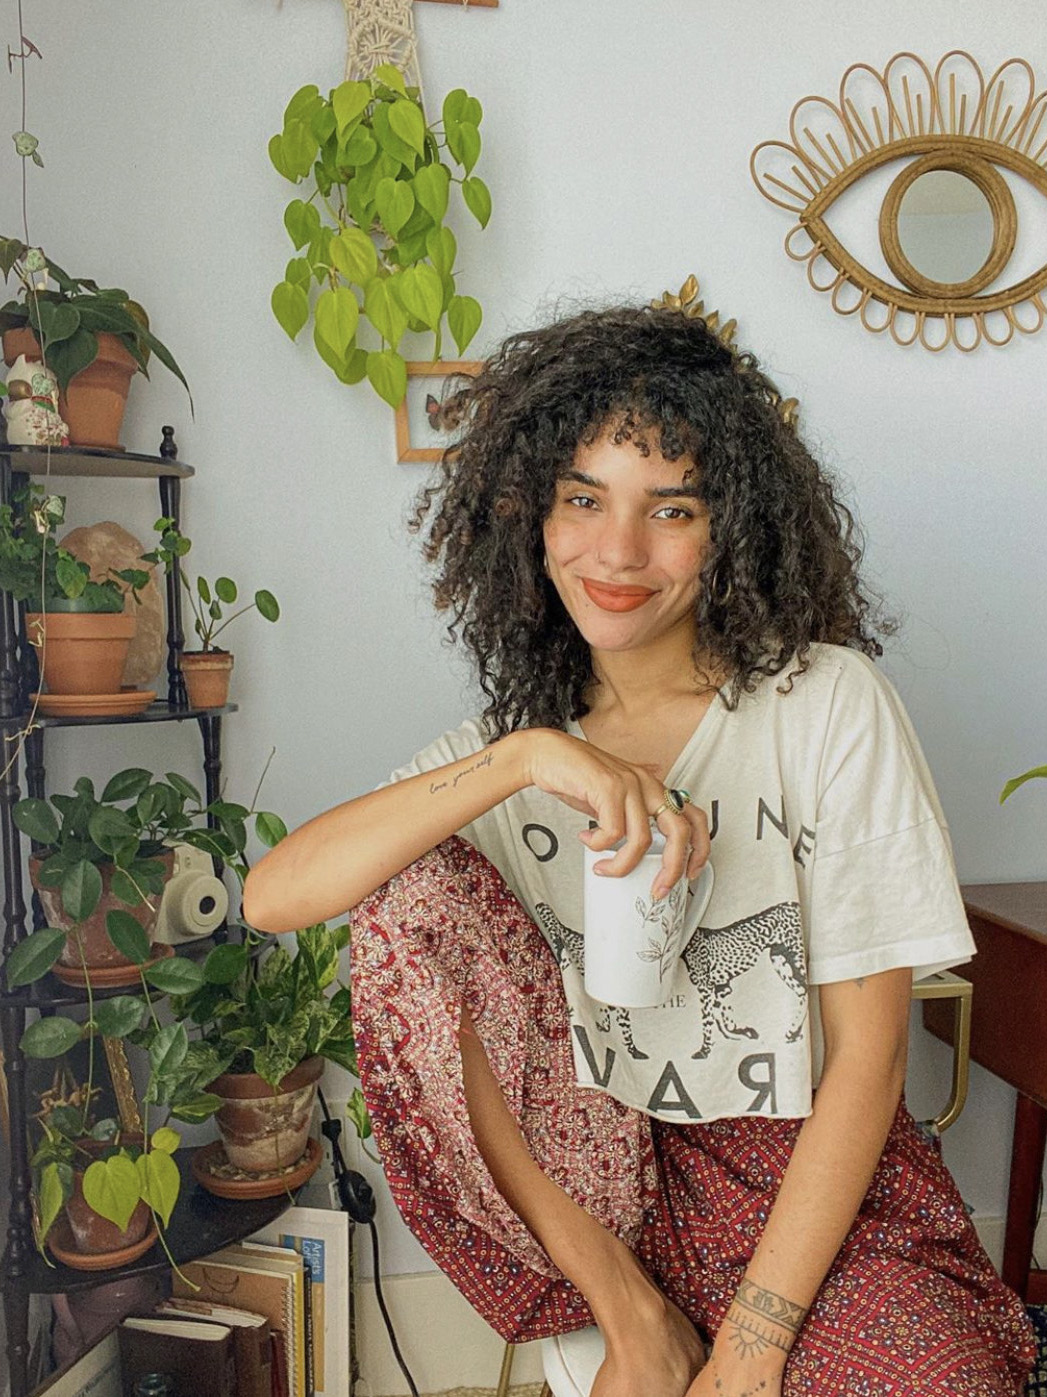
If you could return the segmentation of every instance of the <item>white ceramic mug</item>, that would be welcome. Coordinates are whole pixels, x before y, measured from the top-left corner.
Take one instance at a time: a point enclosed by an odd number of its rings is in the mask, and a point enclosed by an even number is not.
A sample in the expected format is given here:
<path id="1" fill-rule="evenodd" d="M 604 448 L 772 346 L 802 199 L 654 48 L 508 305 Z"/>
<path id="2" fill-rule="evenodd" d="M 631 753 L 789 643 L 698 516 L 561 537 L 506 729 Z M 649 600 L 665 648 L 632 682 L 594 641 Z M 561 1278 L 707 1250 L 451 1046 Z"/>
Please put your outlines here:
<path id="1" fill-rule="evenodd" d="M 674 968 L 686 943 L 695 930 L 712 894 L 713 870 L 707 862 L 692 886 L 683 876 L 665 897 L 655 902 L 650 891 L 662 864 L 665 839 L 656 833 L 650 848 L 631 873 L 618 877 L 595 874 L 594 863 L 611 857 L 612 851 L 584 850 L 584 896 L 585 990 L 594 999 L 620 1008 L 653 1007 L 662 1003 L 670 991 Z"/>

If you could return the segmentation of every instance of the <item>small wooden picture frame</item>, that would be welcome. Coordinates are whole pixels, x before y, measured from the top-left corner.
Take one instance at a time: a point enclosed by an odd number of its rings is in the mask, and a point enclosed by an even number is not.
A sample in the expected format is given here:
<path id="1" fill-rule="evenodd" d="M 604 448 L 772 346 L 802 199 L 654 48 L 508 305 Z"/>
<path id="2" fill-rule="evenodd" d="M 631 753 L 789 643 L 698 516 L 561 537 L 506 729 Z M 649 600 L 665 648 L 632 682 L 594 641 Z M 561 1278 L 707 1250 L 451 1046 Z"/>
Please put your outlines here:
<path id="1" fill-rule="evenodd" d="M 408 380 L 407 393 L 395 415 L 397 457 L 398 463 L 433 462 L 441 460 L 447 447 L 453 444 L 453 433 L 447 433 L 429 422 L 425 403 L 430 397 L 439 402 L 442 395 L 442 381 L 457 375 L 477 375 L 483 367 L 483 361 L 440 361 L 428 362 L 408 361 L 406 365 Z M 416 382 L 418 380 L 438 381 L 433 384 Z"/>

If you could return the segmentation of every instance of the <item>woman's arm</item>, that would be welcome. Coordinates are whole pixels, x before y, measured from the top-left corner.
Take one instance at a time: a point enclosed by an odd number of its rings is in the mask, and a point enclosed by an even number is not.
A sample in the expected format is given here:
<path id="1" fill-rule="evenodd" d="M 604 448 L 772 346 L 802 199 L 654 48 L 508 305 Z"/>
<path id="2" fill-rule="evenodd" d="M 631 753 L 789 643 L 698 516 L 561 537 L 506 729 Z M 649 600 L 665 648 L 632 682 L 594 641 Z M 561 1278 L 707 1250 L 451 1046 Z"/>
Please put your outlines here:
<path id="1" fill-rule="evenodd" d="M 257 930 L 276 933 L 291 931 L 341 915 L 413 861 L 526 785 L 522 734 L 514 734 L 448 765 L 405 779 L 343 803 L 310 820 L 285 837 L 250 870 L 244 885 L 243 916 Z"/>
<path id="2" fill-rule="evenodd" d="M 766 1378 L 768 1395 L 778 1390 L 786 1358 L 814 1298 L 854 1222 L 880 1158 L 904 1087 L 912 977 L 911 968 L 902 968 L 854 980 L 819 987 L 826 1060 L 810 1118 L 805 1119 L 764 1232 L 714 1345 L 712 1361 L 692 1386 L 688 1397 L 733 1397 Z"/>
<path id="3" fill-rule="evenodd" d="M 581 835 L 591 849 L 606 850 L 623 838 L 624 846 L 608 858 L 600 870 L 614 876 L 630 872 L 651 843 L 650 815 L 662 802 L 663 786 L 648 772 L 556 729 L 530 729 L 516 732 L 456 762 L 395 783 L 336 806 L 296 829 L 265 855 L 248 874 L 244 887 L 243 916 L 252 927 L 274 933 L 292 931 L 343 914 L 420 856 L 524 787 L 534 785 L 594 819 L 598 827 Z M 685 871 L 694 878 L 707 858 L 709 843 L 705 814 L 689 804 L 680 816 L 663 810 L 658 823 L 667 840 L 661 877 L 667 891 Z"/>

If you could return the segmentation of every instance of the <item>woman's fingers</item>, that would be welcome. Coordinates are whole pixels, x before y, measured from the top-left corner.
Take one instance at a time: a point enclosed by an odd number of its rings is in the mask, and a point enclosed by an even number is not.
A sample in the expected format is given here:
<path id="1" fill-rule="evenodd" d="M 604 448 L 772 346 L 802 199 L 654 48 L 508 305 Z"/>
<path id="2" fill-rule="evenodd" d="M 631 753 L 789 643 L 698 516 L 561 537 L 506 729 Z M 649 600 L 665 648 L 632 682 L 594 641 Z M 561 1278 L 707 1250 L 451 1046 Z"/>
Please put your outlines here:
<path id="1" fill-rule="evenodd" d="M 688 862 L 691 851 L 691 822 L 682 814 L 676 814 L 668 809 L 658 814 L 657 823 L 666 840 L 661 869 L 653 883 L 652 894 L 656 901 L 666 896 L 688 869 Z"/>
<path id="2" fill-rule="evenodd" d="M 617 876 L 630 872 L 639 862 L 651 845 L 651 829 L 647 803 L 638 785 L 633 785 L 630 789 L 627 783 L 620 809 L 620 813 L 613 827 L 617 832 L 616 836 L 597 843 L 595 837 L 589 840 L 589 847 L 594 849 L 609 848 L 623 838 L 623 846 L 614 852 L 613 856 L 594 865 L 594 871 L 603 875 Z"/>
<path id="3" fill-rule="evenodd" d="M 685 806 L 683 816 L 689 821 L 689 839 L 691 851 L 687 866 L 687 875 L 690 880 L 696 878 L 707 861 L 710 853 L 710 842 L 708 820 L 704 810 L 692 804 Z"/>

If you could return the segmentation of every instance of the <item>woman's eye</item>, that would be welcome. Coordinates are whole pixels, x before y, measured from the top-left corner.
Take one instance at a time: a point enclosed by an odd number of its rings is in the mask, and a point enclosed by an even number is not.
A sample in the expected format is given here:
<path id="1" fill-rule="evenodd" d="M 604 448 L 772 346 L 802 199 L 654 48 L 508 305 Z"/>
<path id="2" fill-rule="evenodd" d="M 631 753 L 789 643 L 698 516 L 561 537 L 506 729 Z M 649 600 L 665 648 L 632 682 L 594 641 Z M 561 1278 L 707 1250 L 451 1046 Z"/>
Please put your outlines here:
<path id="1" fill-rule="evenodd" d="M 595 507 L 597 503 L 593 496 L 581 494 L 574 494 L 565 497 L 565 503 L 576 506 L 580 508 L 586 508 Z"/>
<path id="2" fill-rule="evenodd" d="M 655 514 L 655 518 L 680 519 L 690 519 L 694 517 L 693 513 L 689 510 L 683 507 L 675 506 L 665 506 Z"/>
<path id="3" fill-rule="evenodd" d="M 943 57 L 933 71 L 913 53 L 896 54 L 881 73 L 866 64 L 854 64 L 843 74 L 837 103 L 822 97 L 804 98 L 792 111 L 789 143 L 768 140 L 755 149 L 751 158 L 752 177 L 765 198 L 798 216 L 784 243 L 789 257 L 805 263 L 812 287 L 830 293 L 834 310 L 855 315 L 872 332 L 888 331 L 899 345 L 918 341 L 933 351 L 954 343 L 964 351 L 984 340 L 1005 345 L 1015 332 L 1035 333 L 1047 317 L 1041 294 L 1047 281 L 1047 243 L 1047 92 L 1035 93 L 1033 69 L 1022 59 L 1007 60 L 987 81 L 971 55 L 956 49 Z M 1017 236 L 1020 222 L 1024 231 L 1039 222 L 1041 239 Z M 874 233 L 876 196 L 880 199 L 878 247 Z"/>

